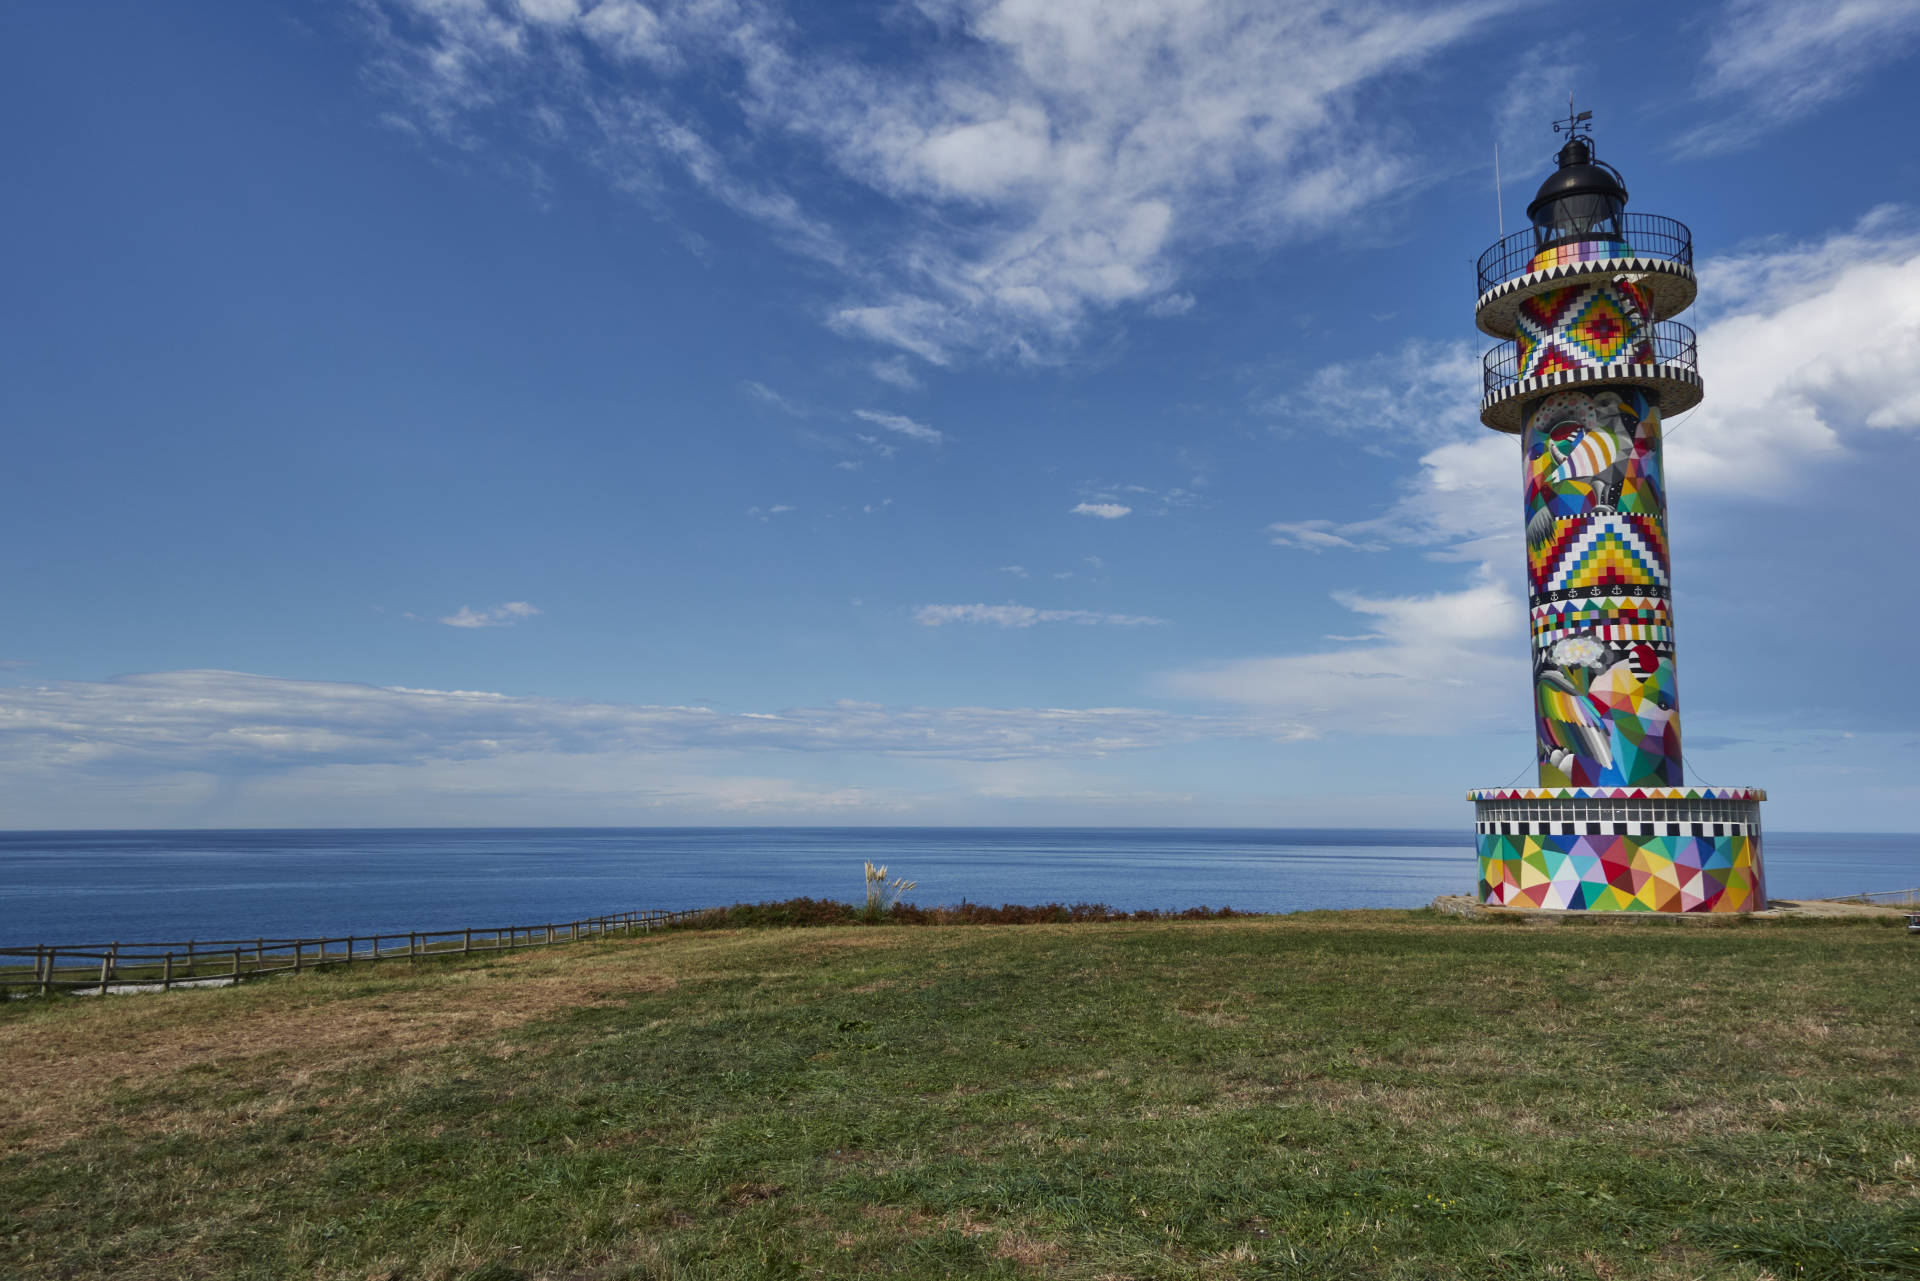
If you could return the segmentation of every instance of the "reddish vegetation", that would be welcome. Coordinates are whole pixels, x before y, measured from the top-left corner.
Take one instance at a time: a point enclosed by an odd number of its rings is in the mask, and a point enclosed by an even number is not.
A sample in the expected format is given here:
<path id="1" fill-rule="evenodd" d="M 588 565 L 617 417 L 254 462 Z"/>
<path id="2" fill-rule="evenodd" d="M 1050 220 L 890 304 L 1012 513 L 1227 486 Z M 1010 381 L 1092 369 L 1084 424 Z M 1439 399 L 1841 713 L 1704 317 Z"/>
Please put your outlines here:
<path id="1" fill-rule="evenodd" d="M 1228 908 L 1195 907 L 1177 911 L 1144 910 L 1127 912 L 1101 904 L 987 905 L 964 902 L 958 905 L 933 907 L 897 904 L 879 923 L 903 925 L 1010 925 L 1177 920 L 1225 919 L 1251 915 Z M 741 904 L 712 910 L 687 922 L 683 927 L 696 929 L 849 925 L 863 923 L 863 917 L 853 905 L 829 900 L 797 898 L 776 902 Z"/>

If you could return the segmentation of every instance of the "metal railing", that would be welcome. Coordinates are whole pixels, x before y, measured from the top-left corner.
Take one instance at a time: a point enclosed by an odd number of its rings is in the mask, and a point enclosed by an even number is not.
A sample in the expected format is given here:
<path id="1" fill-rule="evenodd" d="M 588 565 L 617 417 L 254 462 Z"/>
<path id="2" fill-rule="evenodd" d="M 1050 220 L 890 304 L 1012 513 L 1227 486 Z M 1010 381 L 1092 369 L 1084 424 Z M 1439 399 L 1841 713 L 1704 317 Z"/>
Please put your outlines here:
<path id="1" fill-rule="evenodd" d="M 1560 236 L 1543 244 L 1531 226 L 1503 238 L 1482 254 L 1477 264 L 1478 296 L 1497 286 L 1527 273 L 1535 256 L 1544 248 L 1559 243 L 1616 239 L 1610 232 L 1597 231 L 1576 236 Z M 1692 266 L 1693 254 L 1690 228 L 1675 219 L 1653 214 L 1627 213 L 1620 216 L 1621 230 L 1629 248 L 1629 255 Z"/>
<path id="2" fill-rule="evenodd" d="M 1838 901 L 1897 906 L 1920 906 L 1920 887 L 1911 889 L 1873 892 L 1864 892 L 1844 898 Z"/>
<path id="3" fill-rule="evenodd" d="M 1654 325 L 1651 332 L 1652 362 L 1619 360 L 1613 365 L 1592 367 L 1598 369 L 1606 369 L 1629 363 L 1649 363 L 1680 367 L 1697 374 L 1697 340 L 1693 329 L 1679 322 L 1662 320 Z M 1483 395 L 1492 396 L 1518 382 L 1520 378 L 1519 350 L 1517 342 L 1509 341 L 1495 345 L 1483 358 Z"/>
<path id="4" fill-rule="evenodd" d="M 21 993 L 99 993 L 163 991 L 182 986 L 223 986 L 274 973 L 298 973 L 330 966 L 400 960 L 408 962 L 560 944 L 620 934 L 642 933 L 693 920 L 709 909 L 675 911 L 633 910 L 567 922 L 323 937 L 218 939 L 175 942 L 111 942 L 0 948 L 0 997 Z"/>

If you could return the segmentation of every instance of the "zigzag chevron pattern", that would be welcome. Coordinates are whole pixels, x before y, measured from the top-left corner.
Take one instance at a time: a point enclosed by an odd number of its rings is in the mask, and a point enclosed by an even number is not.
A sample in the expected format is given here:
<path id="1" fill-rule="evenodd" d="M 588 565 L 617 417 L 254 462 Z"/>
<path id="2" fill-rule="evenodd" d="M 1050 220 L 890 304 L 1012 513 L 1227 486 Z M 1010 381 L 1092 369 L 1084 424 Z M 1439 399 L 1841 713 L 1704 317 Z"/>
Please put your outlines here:
<path id="1" fill-rule="evenodd" d="M 1608 587 L 1669 587 L 1668 569 L 1662 547 L 1649 541 L 1641 529 L 1647 519 L 1612 512 L 1565 521 L 1573 535 L 1568 539 L 1557 521 L 1554 539 L 1549 547 L 1555 554 L 1541 557 L 1540 568 L 1531 574 L 1536 591 L 1549 592 Z"/>
<path id="2" fill-rule="evenodd" d="M 1499 404 L 1525 398 L 1560 387 L 1593 382 L 1612 381 L 1655 385 L 1668 384 L 1693 389 L 1695 393 L 1690 398 L 1680 397 L 1669 403 L 1663 397 L 1662 412 L 1677 413 L 1698 403 L 1701 380 L 1697 372 L 1682 365 L 1654 363 L 1619 363 L 1602 366 L 1585 366 L 1521 378 L 1485 395 L 1482 402 L 1483 411 Z"/>
<path id="3" fill-rule="evenodd" d="M 1486 291 L 1476 302 L 1476 311 L 1507 295 L 1539 287 L 1541 283 L 1572 279 L 1581 275 L 1606 273 L 1657 274 L 1690 277 L 1694 274 L 1690 266 L 1665 260 L 1635 256 L 1631 257 L 1579 261 L 1528 272 Z"/>

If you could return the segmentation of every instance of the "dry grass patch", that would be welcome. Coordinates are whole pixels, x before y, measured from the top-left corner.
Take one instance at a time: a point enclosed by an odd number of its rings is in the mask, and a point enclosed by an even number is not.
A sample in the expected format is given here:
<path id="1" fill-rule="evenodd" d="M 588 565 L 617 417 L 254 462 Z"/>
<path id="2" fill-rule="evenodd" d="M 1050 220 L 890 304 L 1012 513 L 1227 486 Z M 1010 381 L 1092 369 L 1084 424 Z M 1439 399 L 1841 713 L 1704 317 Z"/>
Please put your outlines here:
<path id="1" fill-rule="evenodd" d="M 273 1115 L 276 1093 L 300 1094 L 329 1074 L 383 1060 L 408 1059 L 455 1044 L 471 1046 L 559 1012 L 615 1005 L 634 995 L 671 989 L 678 979 L 636 965 L 615 973 L 561 964 L 548 955 L 493 958 L 486 968 L 456 969 L 426 976 L 389 971 L 361 981 L 373 984 L 342 990 L 342 973 L 269 980 L 271 992 L 260 986 L 72 1000 L 55 1035 L 46 1020 L 30 1017 L 0 1022 L 0 1076 L 9 1082 L 7 1110 L 0 1112 L 0 1144 L 40 1151 L 67 1142 L 101 1117 L 107 1100 L 126 1090 L 202 1072 L 218 1078 L 245 1081 L 249 1090 L 266 1096 L 254 1111 Z M 172 1129 L 188 1120 L 183 1113 L 118 1118 L 138 1128 Z M 521 1047 L 497 1045 L 492 1052 L 506 1058 Z"/>

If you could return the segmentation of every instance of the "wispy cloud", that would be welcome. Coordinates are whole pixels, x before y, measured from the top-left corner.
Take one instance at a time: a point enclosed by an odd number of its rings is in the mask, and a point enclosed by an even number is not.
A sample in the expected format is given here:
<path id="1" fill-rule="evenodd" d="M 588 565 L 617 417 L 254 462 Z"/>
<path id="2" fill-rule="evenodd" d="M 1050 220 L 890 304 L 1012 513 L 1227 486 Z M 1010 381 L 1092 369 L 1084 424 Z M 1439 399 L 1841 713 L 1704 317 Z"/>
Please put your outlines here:
<path id="1" fill-rule="evenodd" d="M 897 356 L 872 362 L 868 368 L 876 379 L 902 390 L 911 391 L 921 390 L 921 380 L 913 373 L 905 357 Z"/>
<path id="2" fill-rule="evenodd" d="M 1044 610 L 1017 604 L 990 605 L 972 604 L 968 605 L 923 605 L 914 612 L 915 622 L 932 627 L 960 623 L 992 625 L 1007 628 L 1027 628 L 1044 623 L 1067 623 L 1087 626 L 1104 625 L 1132 627 L 1165 625 L 1166 620 L 1161 618 L 1079 610 Z"/>
<path id="3" fill-rule="evenodd" d="M 1720 10 L 1704 60 L 1700 96 L 1722 105 L 1727 113 L 1684 134 L 1676 146 L 1681 152 L 1720 153 L 1750 145 L 1769 130 L 1805 115 L 1857 88 L 1872 72 L 1909 54 L 1920 37 L 1920 4 L 1907 0 L 1731 0 Z"/>
<path id="4" fill-rule="evenodd" d="M 509 601 L 488 609 L 476 610 L 464 605 L 453 614 L 441 617 L 436 621 L 449 626 L 468 629 L 509 626 L 542 613 L 540 609 L 524 601 Z"/>
<path id="5" fill-rule="evenodd" d="M 1161 678 L 1162 688 L 1175 695 L 1266 710 L 1324 733 L 1371 733 L 1438 735 L 1501 727 L 1511 720 L 1511 707 L 1488 692 L 1523 688 L 1526 666 L 1515 639 L 1524 636 L 1525 616 L 1519 598 L 1493 575 L 1482 572 L 1469 587 L 1456 592 L 1394 598 L 1337 592 L 1335 599 L 1366 620 L 1373 630 L 1346 640 L 1342 648 L 1319 652 L 1227 660 L 1178 670 Z"/>
<path id="6" fill-rule="evenodd" d="M 1111 520 L 1127 516 L 1133 511 L 1132 507 L 1115 502 L 1081 502 L 1070 510 L 1070 514 L 1082 515 Z"/>
<path id="7" fill-rule="evenodd" d="M 1188 256 L 1225 243 L 1266 244 L 1316 234 L 1400 187 L 1409 165 L 1387 131 L 1359 125 L 1351 106 L 1370 88 L 1455 44 L 1510 4 L 1487 0 L 1407 8 L 1230 0 L 1208 5 L 1118 7 L 1100 0 L 952 0 L 889 12 L 890 36 L 917 57 L 858 59 L 859 40 L 817 38 L 813 11 L 762 0 L 607 0 L 591 8 L 545 0 L 531 8 L 484 0 L 365 0 L 373 76 L 411 129 L 462 150 L 527 157 L 561 149 L 598 166 L 615 185 L 662 211 L 674 186 L 690 184 L 840 272 L 845 297 L 822 311 L 834 327 L 939 365 L 978 351 L 1049 361 L 1074 345 L 1088 317 L 1128 304 L 1174 315 L 1192 297 L 1174 289 Z M 808 205 L 813 191 L 801 166 L 758 164 L 774 149 L 799 146 L 894 209 L 886 222 L 839 227 Z"/>
<path id="8" fill-rule="evenodd" d="M 1029 578 L 1029 572 L 1024 566 L 1013 564 L 998 567 L 995 572 L 1005 573 L 1021 579 Z"/>
<path id="9" fill-rule="evenodd" d="M 795 417 L 804 418 L 809 416 L 808 411 L 759 381 L 747 380 L 742 385 L 745 391 L 754 399 Z"/>
<path id="10" fill-rule="evenodd" d="M 1196 298 L 1191 292 L 1179 292 L 1164 295 L 1146 306 L 1145 311 L 1150 316 L 1158 318 L 1166 318 L 1184 315 L 1192 311 L 1196 305 Z"/>
<path id="11" fill-rule="evenodd" d="M 663 706 L 528 698 L 493 692 L 419 689 L 280 679 L 234 672 L 187 671 L 78 682 L 0 688 L 0 770 L 145 766 L 175 771 L 270 771 L 309 766 L 643 751 L 715 750 L 807 753 L 838 752 L 980 760 L 1087 755 L 1217 737 L 1286 736 L 1289 728 L 1270 718 L 1192 715 L 1137 708 L 979 708 L 892 707 L 855 700 L 768 712 L 728 713 L 701 706 Z"/>
<path id="12" fill-rule="evenodd" d="M 867 410 L 855 410 L 855 417 L 911 440 L 928 444 L 940 444 L 944 439 L 944 433 L 903 415 Z"/>
<path id="13" fill-rule="evenodd" d="M 1438 441 L 1457 439 L 1464 431 L 1483 431 L 1477 418 L 1482 379 L 1481 354 L 1473 344 L 1412 341 L 1396 351 L 1321 367 L 1294 388 L 1256 398 L 1256 407 L 1272 417 L 1277 428 L 1285 432 L 1340 433 L 1364 437 L 1363 447 L 1377 453 L 1392 453 Z"/>
<path id="14" fill-rule="evenodd" d="M 1354 525 L 1343 526 L 1325 519 L 1288 522 L 1273 522 L 1266 528 L 1273 545 L 1292 547 L 1317 552 L 1335 548 L 1353 550 L 1384 551 L 1389 545 L 1379 540 L 1359 537 L 1360 529 Z"/>

